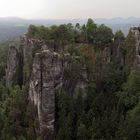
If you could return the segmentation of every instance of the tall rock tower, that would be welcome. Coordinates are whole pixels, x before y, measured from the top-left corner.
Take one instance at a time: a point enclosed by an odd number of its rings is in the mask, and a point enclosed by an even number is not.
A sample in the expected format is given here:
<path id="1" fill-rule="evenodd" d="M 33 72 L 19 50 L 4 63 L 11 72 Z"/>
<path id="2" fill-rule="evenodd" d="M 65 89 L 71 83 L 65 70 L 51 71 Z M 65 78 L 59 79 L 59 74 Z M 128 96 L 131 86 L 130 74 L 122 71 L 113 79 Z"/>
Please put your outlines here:
<path id="1" fill-rule="evenodd" d="M 136 55 L 134 63 L 134 67 L 139 68 L 140 68 L 140 27 L 132 27 L 130 30 L 130 32 L 132 32 L 134 36 L 136 42 L 135 43 L 135 52 L 136 50 L 135 55 Z"/>

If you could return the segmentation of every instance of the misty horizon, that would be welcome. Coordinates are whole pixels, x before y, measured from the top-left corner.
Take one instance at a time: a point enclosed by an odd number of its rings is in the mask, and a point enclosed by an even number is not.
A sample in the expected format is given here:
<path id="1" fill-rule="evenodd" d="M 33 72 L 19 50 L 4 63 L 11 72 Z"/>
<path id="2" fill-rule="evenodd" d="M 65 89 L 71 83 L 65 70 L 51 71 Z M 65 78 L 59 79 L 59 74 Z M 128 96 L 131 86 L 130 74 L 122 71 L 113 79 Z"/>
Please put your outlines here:
<path id="1" fill-rule="evenodd" d="M 139 17 L 137 16 L 138 17 L 134 16 L 122 17 L 121 16 L 115 17 L 106 18 L 102 17 L 96 18 L 92 17 L 82 18 L 27 18 L 15 16 L 0 16 L 0 19 L 16 19 L 31 20 L 88 20 L 90 18 L 94 20 L 95 19 L 104 19 L 108 20 L 115 19 L 125 19 L 123 20 L 135 18 L 136 19 L 140 19 L 140 15 Z"/>
<path id="2" fill-rule="evenodd" d="M 112 29 L 114 33 L 118 30 L 122 30 L 126 37 L 127 36 L 129 29 L 133 26 L 140 26 L 140 12 L 139 7 L 140 1 L 138 0 L 122 0 L 124 1 L 118 0 L 117 1 L 111 0 L 71 0 L 35 0 L 37 1 L 31 0 L 11 0 L 13 1 L 5 0 L 1 0 L 0 11 L 0 27 L 1 31 L 0 36 L 0 41 L 10 40 L 16 38 L 26 32 L 27 32 L 28 27 L 30 24 L 47 26 L 65 24 L 72 23 L 74 26 L 76 23 L 80 23 L 80 25 L 85 24 L 89 18 L 93 19 L 93 21 L 97 24 L 104 24 L 111 28 Z"/>
<path id="3" fill-rule="evenodd" d="M 140 17 L 140 12 L 139 8 L 140 2 L 139 0 L 122 0 L 124 1 L 118 0 L 116 1 L 112 0 L 108 0 L 104 1 L 100 0 L 73 0 L 69 1 L 63 0 L 35 0 L 37 1 L 31 0 L 13 0 L 11 1 L 7 0 L 3 0 L 1 1 L 0 10 L 0 17 L 18 17 L 26 19 L 75 19 L 102 18 L 109 19 L 118 17 L 127 18 L 132 16 L 136 17 Z"/>

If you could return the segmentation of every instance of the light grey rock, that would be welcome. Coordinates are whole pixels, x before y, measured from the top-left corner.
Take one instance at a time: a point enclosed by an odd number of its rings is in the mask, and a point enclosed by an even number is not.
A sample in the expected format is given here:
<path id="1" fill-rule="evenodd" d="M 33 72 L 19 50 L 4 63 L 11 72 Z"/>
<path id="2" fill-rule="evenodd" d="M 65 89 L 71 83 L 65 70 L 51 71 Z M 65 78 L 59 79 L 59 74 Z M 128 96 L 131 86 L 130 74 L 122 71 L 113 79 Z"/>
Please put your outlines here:
<path id="1" fill-rule="evenodd" d="M 32 68 L 32 72 L 29 84 L 29 97 L 32 103 L 36 106 L 38 114 L 38 118 L 40 127 L 40 131 L 43 132 L 45 128 L 46 129 L 49 130 L 50 136 L 51 137 L 53 137 L 54 130 L 55 112 L 55 90 L 62 87 L 62 71 L 60 61 L 60 57 L 55 55 L 54 52 L 52 52 L 48 50 L 35 54 L 35 55 Z"/>
<path id="2" fill-rule="evenodd" d="M 23 84 L 28 86 L 29 90 L 29 101 L 33 104 L 36 109 L 37 113 L 36 118 L 38 120 L 39 124 L 39 130 L 37 130 L 37 134 L 39 131 L 40 133 L 43 137 L 45 140 L 53 140 L 54 133 L 55 111 L 55 93 L 59 94 L 62 89 L 67 91 L 65 92 L 73 97 L 80 89 L 83 91 L 83 96 L 86 92 L 85 91 L 88 83 L 86 70 L 85 65 L 82 65 L 80 69 L 80 74 L 79 72 L 80 77 L 78 77 L 74 82 L 70 75 L 67 80 L 65 73 L 65 70 L 70 68 L 71 66 L 71 59 L 79 59 L 79 57 L 77 56 L 71 56 L 65 49 L 65 53 L 64 54 L 62 47 L 59 51 L 59 48 L 56 49 L 57 44 L 53 44 L 53 42 L 49 43 L 51 44 L 44 45 L 43 42 L 37 39 L 30 39 L 25 35 L 20 38 L 21 42 L 21 46 L 19 51 L 14 47 L 10 47 L 8 57 L 7 63 L 6 78 L 6 82 L 7 86 L 11 86 L 12 85 L 14 80 L 13 79 L 15 76 L 18 69 L 19 67 L 21 70 L 20 75 L 24 76 L 19 78 L 23 80 Z"/>
<path id="3" fill-rule="evenodd" d="M 140 68 L 140 27 L 132 27 L 130 30 L 133 34 L 136 41 L 135 47 L 136 53 L 136 57 L 134 63 L 134 67 L 139 68 Z"/>

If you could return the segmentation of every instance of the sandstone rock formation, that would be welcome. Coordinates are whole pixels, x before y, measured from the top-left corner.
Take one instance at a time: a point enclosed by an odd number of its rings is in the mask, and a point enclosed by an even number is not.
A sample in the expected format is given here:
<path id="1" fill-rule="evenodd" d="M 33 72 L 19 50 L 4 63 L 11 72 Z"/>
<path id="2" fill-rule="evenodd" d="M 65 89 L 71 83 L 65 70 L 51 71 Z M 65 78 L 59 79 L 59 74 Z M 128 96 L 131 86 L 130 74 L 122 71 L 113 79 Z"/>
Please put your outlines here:
<path id="1" fill-rule="evenodd" d="M 60 59 L 59 55 L 49 51 L 50 50 L 43 50 L 42 52 L 38 53 L 36 53 L 34 58 L 31 77 L 29 84 L 29 96 L 32 103 L 36 106 L 38 114 L 38 118 L 40 126 L 40 132 L 43 133 L 43 131 L 48 130 L 49 139 L 52 139 L 54 130 L 55 112 L 55 90 L 62 86 L 61 62 Z"/>
<path id="2" fill-rule="evenodd" d="M 28 39 L 27 36 L 23 36 L 22 38 L 21 36 L 21 44 L 23 51 L 23 59 L 24 65 L 23 63 L 24 71 L 24 82 L 29 84 L 29 98 L 31 102 L 35 107 L 37 111 L 37 117 L 39 124 L 40 132 L 44 139 L 50 140 L 53 139 L 54 130 L 55 114 L 55 94 L 59 92 L 62 88 L 66 90 L 70 90 L 67 92 L 71 95 L 72 95 L 78 91 L 81 87 L 83 93 L 86 88 L 87 84 L 87 79 L 86 70 L 85 68 L 81 68 L 80 78 L 76 80 L 76 84 L 75 82 L 73 87 L 72 84 L 74 82 L 69 79 L 65 80 L 65 69 L 69 69 L 71 56 L 68 52 L 63 53 L 61 49 L 60 50 L 52 49 L 55 48 L 55 44 L 52 43 L 44 44 L 39 40 L 33 39 Z M 71 87 L 67 89 L 67 86 Z M 66 83 L 68 83 L 68 84 L 66 87 Z"/>
<path id="3" fill-rule="evenodd" d="M 136 42 L 135 47 L 136 52 L 136 56 L 134 64 L 135 67 L 140 68 L 140 27 L 132 27 L 130 30 L 133 34 L 135 38 Z"/>
<path id="4" fill-rule="evenodd" d="M 37 111 L 37 115 L 36 117 L 39 123 L 40 133 L 45 136 L 43 139 L 52 140 L 54 135 L 55 109 L 55 94 L 60 92 L 58 91 L 62 89 L 67 90 L 66 92 L 72 96 L 76 94 L 80 88 L 84 95 L 88 82 L 86 66 L 83 63 L 78 69 L 78 77 L 71 77 L 74 76 L 71 71 L 73 66 L 70 61 L 72 59 L 80 59 L 76 56 L 71 56 L 65 49 L 65 54 L 62 49 L 56 49 L 56 44 L 51 43 L 45 44 L 41 41 L 37 39 L 29 39 L 26 35 L 21 38 L 21 46 L 19 50 L 13 46 L 10 47 L 9 50 L 7 62 L 6 77 L 6 84 L 9 88 L 11 85 L 16 84 L 22 85 L 22 83 L 28 85 L 29 91 L 29 101 L 33 104 Z M 122 50 L 123 40 L 122 38 L 114 41 L 114 48 L 107 46 L 102 52 L 104 59 L 102 63 L 107 62 L 114 61 L 116 65 L 117 63 L 120 70 L 125 64 L 125 57 Z M 134 64 L 135 67 L 140 67 L 140 28 L 135 27 L 130 30 L 134 35 L 137 44 L 133 47 L 136 47 L 136 58 Z M 68 70 L 66 74 L 66 70 Z"/>
<path id="5" fill-rule="evenodd" d="M 30 39 L 25 35 L 19 39 L 21 39 L 21 46 L 19 50 L 13 46 L 10 47 L 9 50 L 7 62 L 6 77 L 6 84 L 8 88 L 14 84 L 19 84 L 21 87 L 23 83 L 25 85 L 29 88 L 29 101 L 33 104 L 37 111 L 37 115 L 36 117 L 39 123 L 40 133 L 43 137 L 44 140 L 52 140 L 54 135 L 55 111 L 55 94 L 62 90 L 66 90 L 66 93 L 72 96 L 79 92 L 80 88 L 84 97 L 88 82 L 86 65 L 84 64 L 77 66 L 78 71 L 75 76 L 72 71 L 76 72 L 73 68 L 73 64 L 71 63 L 71 59 L 75 59 L 77 61 L 79 58 L 79 56 L 73 56 L 69 54 L 67 50 L 59 49 L 56 46 L 52 41 L 47 44 L 37 39 Z M 103 58 L 103 63 L 114 61 L 117 66 L 119 70 L 122 70 L 125 64 L 125 57 L 122 48 L 124 42 L 124 38 L 114 39 L 114 47 L 108 46 L 102 50 Z M 134 35 L 137 44 L 133 47 L 136 47 L 136 58 L 134 64 L 135 67 L 140 67 L 140 28 L 135 27 L 130 30 Z"/>
<path id="6" fill-rule="evenodd" d="M 10 46 L 7 59 L 7 63 L 6 76 L 6 86 L 9 87 L 13 85 L 13 84 L 17 84 L 22 85 L 22 59 L 21 54 L 15 46 Z"/>
<path id="7" fill-rule="evenodd" d="M 116 65 L 118 70 L 123 70 L 123 69 L 125 65 L 125 60 L 124 47 L 124 43 L 125 39 L 122 35 L 121 37 L 116 37 L 114 40 L 114 45 L 112 49 L 112 57 L 113 61 Z"/>

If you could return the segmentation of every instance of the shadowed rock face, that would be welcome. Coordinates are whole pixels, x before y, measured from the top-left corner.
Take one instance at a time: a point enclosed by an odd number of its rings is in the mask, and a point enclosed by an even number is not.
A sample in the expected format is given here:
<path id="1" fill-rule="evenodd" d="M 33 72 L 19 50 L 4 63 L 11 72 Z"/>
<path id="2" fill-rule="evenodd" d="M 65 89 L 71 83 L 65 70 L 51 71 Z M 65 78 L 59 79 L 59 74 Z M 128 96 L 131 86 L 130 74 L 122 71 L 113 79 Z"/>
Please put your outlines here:
<path id="1" fill-rule="evenodd" d="M 53 139 L 54 131 L 55 111 L 55 92 L 59 90 L 62 86 L 62 82 L 63 78 L 62 79 L 63 74 L 63 70 L 67 63 L 64 58 L 62 61 L 60 54 L 59 54 L 53 50 L 49 50 L 47 45 L 44 45 L 40 40 L 36 39 L 29 39 L 25 36 L 21 37 L 21 44 L 23 49 L 24 67 L 24 80 L 25 84 L 29 85 L 29 98 L 31 102 L 35 107 L 37 111 L 37 115 L 36 117 L 39 123 L 40 133 L 43 137 L 43 139 L 45 139 L 49 140 Z M 28 74 L 29 70 L 30 72 L 30 77 Z"/>
<path id="2" fill-rule="evenodd" d="M 114 45 L 112 51 L 112 58 L 117 67 L 118 70 L 123 70 L 123 69 L 125 65 L 125 60 L 124 49 L 124 45 L 123 47 L 125 39 L 126 38 L 120 37 L 119 38 L 115 38 L 114 41 Z"/>
<path id="3" fill-rule="evenodd" d="M 103 48 L 105 49 L 101 52 L 103 52 L 103 56 L 105 57 L 107 62 L 110 62 L 111 59 L 115 64 L 118 71 L 119 70 L 123 71 L 126 64 L 126 58 L 125 54 L 126 55 L 124 51 L 124 46 L 125 38 L 121 37 L 123 38 L 115 38 L 114 41 L 114 45 L 109 47 Z M 130 31 L 133 35 L 135 39 L 135 43 L 134 47 L 135 51 L 135 54 L 131 54 L 135 57 L 133 62 L 131 63 L 133 63 L 131 67 L 132 69 L 132 67 L 137 68 L 139 69 L 140 67 L 140 27 L 132 27 L 130 30 Z"/>
<path id="4" fill-rule="evenodd" d="M 9 87 L 13 85 L 13 84 L 17 84 L 22 85 L 22 59 L 21 55 L 17 49 L 16 47 L 12 46 L 10 46 L 8 54 L 7 62 L 6 77 L 6 86 Z"/>

